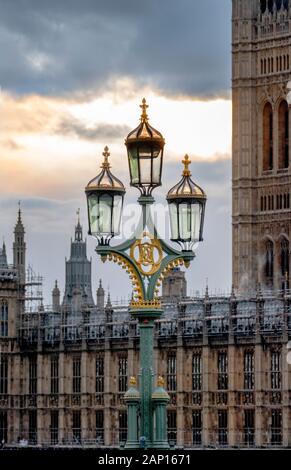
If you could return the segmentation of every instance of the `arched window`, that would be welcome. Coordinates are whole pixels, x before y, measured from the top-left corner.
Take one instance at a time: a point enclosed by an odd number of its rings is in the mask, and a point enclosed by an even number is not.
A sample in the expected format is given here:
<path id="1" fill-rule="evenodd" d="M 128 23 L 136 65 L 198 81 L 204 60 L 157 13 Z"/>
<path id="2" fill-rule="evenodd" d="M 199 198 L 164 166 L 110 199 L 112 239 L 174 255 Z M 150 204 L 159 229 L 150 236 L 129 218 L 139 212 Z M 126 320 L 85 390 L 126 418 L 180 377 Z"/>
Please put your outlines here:
<path id="1" fill-rule="evenodd" d="M 0 303 L 0 337 L 7 337 L 8 335 L 8 302 L 5 300 Z"/>
<path id="2" fill-rule="evenodd" d="M 281 258 L 280 262 L 281 266 L 281 273 L 283 277 L 289 277 L 289 242 L 286 238 L 282 238 L 280 246 L 281 250 Z"/>
<path id="3" fill-rule="evenodd" d="M 273 170 L 273 116 L 272 107 L 270 103 L 266 103 L 263 112 L 263 171 Z"/>
<path id="4" fill-rule="evenodd" d="M 284 99 L 280 104 L 278 112 L 279 116 L 278 117 L 278 124 L 279 146 L 279 168 L 284 169 L 289 167 L 289 111 L 287 102 Z"/>
<path id="5" fill-rule="evenodd" d="M 283 5 L 285 9 L 288 9 L 289 5 L 289 0 L 283 0 Z"/>
<path id="6" fill-rule="evenodd" d="M 276 0 L 276 4 L 277 10 L 281 10 L 280 9 L 282 5 L 282 0 Z"/>
<path id="7" fill-rule="evenodd" d="M 265 275 L 266 279 L 269 284 L 273 284 L 274 268 L 274 246 L 272 241 L 268 240 L 266 243 L 265 250 Z"/>
<path id="8" fill-rule="evenodd" d="M 268 8 L 271 13 L 273 12 L 273 0 L 268 0 Z"/>

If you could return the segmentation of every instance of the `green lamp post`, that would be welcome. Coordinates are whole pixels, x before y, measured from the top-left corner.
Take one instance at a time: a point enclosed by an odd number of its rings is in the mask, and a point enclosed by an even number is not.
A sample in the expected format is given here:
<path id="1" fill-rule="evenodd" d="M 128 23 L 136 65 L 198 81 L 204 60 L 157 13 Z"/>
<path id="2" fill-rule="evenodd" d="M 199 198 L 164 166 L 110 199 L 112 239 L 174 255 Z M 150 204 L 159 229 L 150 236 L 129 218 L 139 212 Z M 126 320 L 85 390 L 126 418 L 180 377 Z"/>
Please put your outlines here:
<path id="1" fill-rule="evenodd" d="M 163 392 L 160 379 L 158 389 L 154 389 L 153 352 L 154 323 L 163 313 L 159 292 L 159 288 L 165 275 L 175 267 L 182 266 L 188 267 L 195 256 L 193 249 L 195 244 L 202 240 L 206 195 L 203 190 L 192 181 L 189 169 L 190 160 L 187 155 L 183 161 L 184 167 L 181 181 L 168 192 L 167 198 L 169 209 L 171 229 L 171 240 L 180 245 L 180 250 L 174 249 L 160 238 L 152 218 L 151 207 L 155 202 L 151 192 L 161 185 L 163 158 L 165 141 L 161 133 L 152 127 L 149 123 L 146 100 L 144 98 L 141 106 L 142 112 L 139 126 L 128 135 L 125 142 L 127 148 L 131 186 L 138 188 L 140 192 L 138 202 L 141 207 L 141 216 L 135 233 L 132 238 L 117 246 L 110 246 L 111 239 L 119 233 L 125 189 L 121 181 L 111 174 L 109 160 L 110 154 L 106 146 L 103 154 L 104 158 L 100 174 L 87 184 L 85 191 L 87 197 L 89 228 L 89 234 L 97 239 L 96 253 L 100 255 L 103 262 L 107 260 L 117 263 L 129 274 L 133 287 L 133 295 L 130 307 L 130 315 L 138 320 L 140 336 L 140 358 L 139 391 L 133 381 L 125 397 L 128 407 L 128 435 L 127 448 L 138 448 L 143 440 L 147 448 L 168 448 L 166 425 L 166 404 L 168 400 L 167 392 Z M 138 424 L 136 417 L 138 405 L 140 418 Z"/>

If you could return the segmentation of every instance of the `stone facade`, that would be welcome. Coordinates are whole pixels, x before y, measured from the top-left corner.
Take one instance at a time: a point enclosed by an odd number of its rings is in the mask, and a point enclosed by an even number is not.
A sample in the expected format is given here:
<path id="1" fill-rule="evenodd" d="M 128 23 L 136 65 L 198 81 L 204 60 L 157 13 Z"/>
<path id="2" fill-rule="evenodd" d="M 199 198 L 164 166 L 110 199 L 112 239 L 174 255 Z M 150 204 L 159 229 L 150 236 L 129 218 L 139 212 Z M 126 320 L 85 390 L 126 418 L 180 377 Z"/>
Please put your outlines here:
<path id="1" fill-rule="evenodd" d="M 266 289 L 281 289 L 290 282 L 289 258 L 290 217 L 290 186 L 291 180 L 289 146 L 289 140 L 291 121 L 287 101 L 287 84 L 290 79 L 291 15 L 291 6 L 288 1 L 233 0 L 233 172 L 233 281 L 236 289 L 246 292 L 252 291 L 259 282 Z"/>
<path id="2" fill-rule="evenodd" d="M 29 445 L 94 445 L 117 446 L 126 439 L 127 427 L 126 409 L 124 398 L 130 376 L 138 377 L 139 349 L 139 335 L 137 323 L 129 318 L 127 306 L 111 306 L 110 297 L 105 305 L 103 285 L 98 286 L 96 306 L 87 302 L 88 296 L 81 294 L 81 289 L 75 288 L 70 304 L 62 302 L 57 284 L 52 291 L 52 307 L 26 312 L 24 303 L 25 295 L 22 267 L 8 266 L 6 251 L 2 249 L 0 275 L 0 438 L 12 446 L 27 441 Z M 154 349 L 155 382 L 159 375 L 164 377 L 171 400 L 167 410 L 169 439 L 182 447 L 259 446 L 291 446 L 291 424 L 290 406 L 291 394 L 291 373 L 287 363 L 288 342 L 291 332 L 291 300 L 288 289 L 276 296 L 263 297 L 259 289 L 253 297 L 236 297 L 233 291 L 229 297 L 209 297 L 208 292 L 201 298 L 187 298 L 183 277 L 180 271 L 173 271 L 167 279 L 179 299 L 175 302 L 164 302 L 164 317 L 156 323 Z M 78 251 L 77 243 L 84 243 L 82 239 L 72 241 Z"/>

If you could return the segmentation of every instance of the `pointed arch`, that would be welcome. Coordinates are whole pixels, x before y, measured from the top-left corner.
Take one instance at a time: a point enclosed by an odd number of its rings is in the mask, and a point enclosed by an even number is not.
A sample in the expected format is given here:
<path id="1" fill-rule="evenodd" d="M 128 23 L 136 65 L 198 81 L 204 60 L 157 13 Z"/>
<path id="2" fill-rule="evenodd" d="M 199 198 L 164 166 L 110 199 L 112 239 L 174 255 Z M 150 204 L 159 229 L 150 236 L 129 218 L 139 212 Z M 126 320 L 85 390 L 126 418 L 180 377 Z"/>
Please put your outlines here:
<path id="1" fill-rule="evenodd" d="M 282 100 L 278 108 L 278 131 L 279 141 L 278 146 L 279 144 L 278 165 L 279 169 L 285 169 L 289 167 L 289 110 L 287 102 L 284 100 Z"/>
<path id="2" fill-rule="evenodd" d="M 288 282 L 290 270 L 290 264 L 289 245 L 289 241 L 286 236 L 282 236 L 280 240 L 280 269 L 282 277 L 282 285 L 284 286 L 286 281 Z"/>
<path id="3" fill-rule="evenodd" d="M 263 171 L 268 171 L 273 169 L 273 112 L 271 103 L 267 102 L 263 109 Z"/>
<path id="4" fill-rule="evenodd" d="M 264 263 L 264 272 L 266 283 L 269 287 L 273 286 L 274 278 L 274 243 L 271 239 L 267 238 L 269 239 L 265 240 L 264 253 L 265 262 Z"/>

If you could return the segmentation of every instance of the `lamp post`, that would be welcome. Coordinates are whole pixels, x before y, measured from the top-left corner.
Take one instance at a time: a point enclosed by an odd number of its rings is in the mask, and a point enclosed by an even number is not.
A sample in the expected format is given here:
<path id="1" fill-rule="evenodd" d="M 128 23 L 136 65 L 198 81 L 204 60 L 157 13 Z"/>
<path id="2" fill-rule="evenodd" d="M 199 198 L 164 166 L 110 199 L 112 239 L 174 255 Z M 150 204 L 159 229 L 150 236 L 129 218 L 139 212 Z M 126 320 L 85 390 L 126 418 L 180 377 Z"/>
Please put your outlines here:
<path id="1" fill-rule="evenodd" d="M 154 387 L 153 354 L 154 323 L 163 313 L 159 294 L 159 288 L 164 277 L 171 269 L 180 266 L 188 267 L 195 256 L 193 250 L 195 243 L 202 241 L 206 196 L 203 190 L 192 181 L 189 169 L 190 160 L 187 155 L 183 161 L 184 167 L 181 181 L 168 192 L 167 199 L 169 207 L 172 241 L 180 245 L 180 250 L 174 249 L 159 237 L 151 213 L 151 206 L 155 203 L 152 193 L 155 188 L 161 186 L 163 158 L 165 141 L 161 133 L 152 127 L 149 123 L 146 100 L 144 98 L 141 105 L 142 112 L 139 126 L 127 135 L 125 142 L 127 148 L 131 186 L 138 188 L 140 192 L 138 202 L 141 207 L 141 217 L 133 237 L 118 246 L 110 246 L 110 240 L 119 233 L 125 189 L 123 183 L 111 173 L 109 161 L 110 154 L 106 146 L 103 154 L 104 160 L 101 166 L 101 171 L 87 186 L 85 190 L 87 198 L 89 227 L 89 234 L 97 239 L 96 253 L 100 255 L 103 262 L 107 260 L 117 263 L 129 274 L 133 287 L 133 296 L 130 306 L 130 315 L 138 321 L 140 336 L 140 360 L 139 391 L 136 387 L 135 377 L 131 379 L 131 387 L 125 397 L 128 407 L 128 437 L 126 448 L 138 448 L 142 439 L 148 448 L 169 448 L 165 420 L 168 397 L 163 385 L 163 380 L 159 378 L 157 388 Z M 138 422 L 138 406 L 140 418 Z"/>

